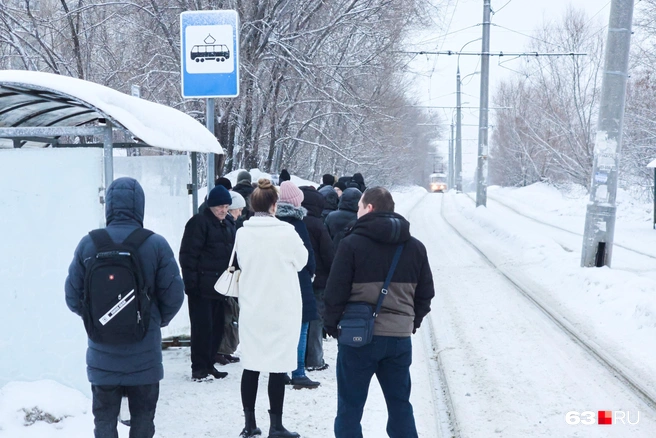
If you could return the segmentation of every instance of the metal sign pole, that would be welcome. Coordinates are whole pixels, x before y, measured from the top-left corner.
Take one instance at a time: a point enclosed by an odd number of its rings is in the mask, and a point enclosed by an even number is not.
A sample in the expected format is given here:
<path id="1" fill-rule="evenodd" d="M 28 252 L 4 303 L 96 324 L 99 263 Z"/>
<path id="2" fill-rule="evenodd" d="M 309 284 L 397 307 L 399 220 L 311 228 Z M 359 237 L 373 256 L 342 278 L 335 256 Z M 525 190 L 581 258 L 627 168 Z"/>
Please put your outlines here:
<path id="1" fill-rule="evenodd" d="M 214 187 L 214 181 L 216 177 L 215 172 L 215 153 L 207 153 L 207 195 Z M 215 112 L 215 105 L 214 98 L 207 98 L 206 105 L 206 127 L 214 136 L 215 132 L 214 126 Z"/>

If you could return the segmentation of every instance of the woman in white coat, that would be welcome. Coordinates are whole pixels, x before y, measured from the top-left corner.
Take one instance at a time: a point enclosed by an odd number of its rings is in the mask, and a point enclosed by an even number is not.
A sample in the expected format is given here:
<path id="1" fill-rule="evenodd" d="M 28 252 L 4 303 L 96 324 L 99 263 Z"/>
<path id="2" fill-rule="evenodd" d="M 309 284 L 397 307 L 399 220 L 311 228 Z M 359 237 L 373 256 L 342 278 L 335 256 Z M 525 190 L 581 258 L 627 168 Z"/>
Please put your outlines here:
<path id="1" fill-rule="evenodd" d="M 269 437 L 300 437 L 297 433 L 287 431 L 282 424 L 282 411 L 287 373 L 297 367 L 297 350 L 302 321 L 302 301 L 298 275 L 307 262 L 308 252 L 293 226 L 275 218 L 278 198 L 278 192 L 269 179 L 260 179 L 257 187 L 250 196 L 250 204 L 254 214 L 236 234 L 235 245 L 236 256 L 241 272 L 239 284 L 241 362 L 244 368 L 241 384 L 242 401 L 245 417 L 245 427 L 239 437 L 246 438 L 260 435 L 261 431 L 256 425 L 254 409 L 260 372 L 269 372 L 268 392 L 270 403 L 270 426 Z"/>

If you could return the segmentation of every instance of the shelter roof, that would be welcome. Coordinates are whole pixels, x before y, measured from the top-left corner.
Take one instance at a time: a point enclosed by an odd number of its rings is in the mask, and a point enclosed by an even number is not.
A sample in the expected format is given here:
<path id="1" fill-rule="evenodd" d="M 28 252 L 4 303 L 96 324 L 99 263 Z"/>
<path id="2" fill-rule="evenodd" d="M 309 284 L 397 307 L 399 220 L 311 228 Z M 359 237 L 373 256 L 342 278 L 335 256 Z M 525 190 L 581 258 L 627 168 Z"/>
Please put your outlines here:
<path id="1" fill-rule="evenodd" d="M 222 148 L 212 133 L 199 122 L 188 115 L 171 107 L 128 95 L 102 85 L 80 79 L 44 72 L 12 70 L 0 70 L 0 128 L 21 127 L 73 127 L 91 124 L 102 119 L 110 120 L 115 127 L 122 127 L 142 142 L 150 146 L 180 151 L 210 152 L 223 155 Z M 0 146 L 12 146 L 11 141 L 3 141 Z"/>

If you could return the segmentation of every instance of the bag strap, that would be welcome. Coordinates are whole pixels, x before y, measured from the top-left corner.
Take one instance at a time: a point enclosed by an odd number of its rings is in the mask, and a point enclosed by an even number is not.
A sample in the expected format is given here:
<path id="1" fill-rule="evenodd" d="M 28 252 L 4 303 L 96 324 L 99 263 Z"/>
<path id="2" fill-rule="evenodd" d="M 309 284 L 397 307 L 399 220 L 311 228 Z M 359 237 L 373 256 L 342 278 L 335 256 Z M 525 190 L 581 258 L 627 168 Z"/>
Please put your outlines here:
<path id="1" fill-rule="evenodd" d="M 228 266 L 227 270 L 228 268 L 229 270 L 232 266 L 233 267 L 234 258 L 236 253 L 236 247 L 233 243 L 233 248 L 231 254 Z"/>
<path id="2" fill-rule="evenodd" d="M 379 313 L 382 306 L 383 301 L 388 292 L 388 288 L 391 281 L 393 275 L 395 271 L 405 244 L 400 244 L 397 248 L 390 268 L 384 283 L 381 290 L 375 310 L 373 316 L 375 319 Z"/>

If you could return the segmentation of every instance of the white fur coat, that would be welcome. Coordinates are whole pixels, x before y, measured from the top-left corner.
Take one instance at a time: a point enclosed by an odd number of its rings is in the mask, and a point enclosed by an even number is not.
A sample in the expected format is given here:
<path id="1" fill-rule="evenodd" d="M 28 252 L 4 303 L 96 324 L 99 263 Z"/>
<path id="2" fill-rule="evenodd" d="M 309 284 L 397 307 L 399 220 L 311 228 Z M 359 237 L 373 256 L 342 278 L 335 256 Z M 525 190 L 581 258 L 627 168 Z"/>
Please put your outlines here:
<path id="1" fill-rule="evenodd" d="M 248 370 L 279 373 L 293 371 L 297 366 L 297 348 L 299 340 L 302 317 L 302 302 L 298 276 L 298 272 L 307 264 L 308 252 L 293 226 L 272 217 L 251 217 L 237 233 L 235 242 L 236 254 L 241 272 L 239 287 L 240 316 L 239 321 L 241 360 L 243 367 Z"/>

